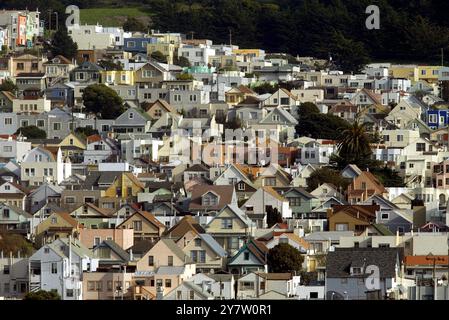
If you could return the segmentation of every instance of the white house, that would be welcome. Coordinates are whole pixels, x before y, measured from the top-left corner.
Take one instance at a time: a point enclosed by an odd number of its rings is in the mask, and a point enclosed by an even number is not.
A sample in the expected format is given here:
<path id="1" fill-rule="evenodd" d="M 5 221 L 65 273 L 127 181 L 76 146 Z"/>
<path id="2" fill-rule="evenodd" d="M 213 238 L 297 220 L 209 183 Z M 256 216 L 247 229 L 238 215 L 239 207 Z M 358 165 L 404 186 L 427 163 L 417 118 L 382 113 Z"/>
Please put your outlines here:
<path id="1" fill-rule="evenodd" d="M 43 246 L 29 258 L 29 262 L 30 292 L 41 290 L 49 291 L 53 289 L 57 290 L 62 300 L 83 300 L 82 291 L 82 285 L 83 273 L 88 272 L 95 272 L 98 266 L 98 259 L 94 258 L 90 250 L 88 249 L 77 240 L 71 239 L 62 239 L 60 238 L 51 243 Z"/>
<path id="2" fill-rule="evenodd" d="M 21 164 L 21 177 L 22 181 L 26 182 L 30 185 L 39 185 L 45 182 L 58 184 L 71 175 L 72 167 L 69 159 L 68 158 L 64 161 L 62 157 L 62 153 L 59 147 L 56 155 L 55 155 L 45 148 L 39 146 L 34 148 L 26 154 Z"/>

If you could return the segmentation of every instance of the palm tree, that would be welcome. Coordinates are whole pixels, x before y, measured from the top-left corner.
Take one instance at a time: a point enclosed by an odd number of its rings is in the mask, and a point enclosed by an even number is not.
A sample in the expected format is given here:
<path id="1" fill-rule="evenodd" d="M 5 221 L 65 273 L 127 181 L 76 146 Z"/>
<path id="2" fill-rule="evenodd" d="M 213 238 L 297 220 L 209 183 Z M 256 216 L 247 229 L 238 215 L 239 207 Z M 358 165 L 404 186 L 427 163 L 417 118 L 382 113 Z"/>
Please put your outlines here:
<path id="1" fill-rule="evenodd" d="M 357 118 L 351 126 L 343 130 L 338 138 L 337 149 L 337 155 L 335 160 L 339 167 L 344 167 L 349 164 L 355 164 L 363 169 L 370 165 L 372 152 L 370 146 L 370 139 L 367 133 L 365 123 L 360 123 Z"/>

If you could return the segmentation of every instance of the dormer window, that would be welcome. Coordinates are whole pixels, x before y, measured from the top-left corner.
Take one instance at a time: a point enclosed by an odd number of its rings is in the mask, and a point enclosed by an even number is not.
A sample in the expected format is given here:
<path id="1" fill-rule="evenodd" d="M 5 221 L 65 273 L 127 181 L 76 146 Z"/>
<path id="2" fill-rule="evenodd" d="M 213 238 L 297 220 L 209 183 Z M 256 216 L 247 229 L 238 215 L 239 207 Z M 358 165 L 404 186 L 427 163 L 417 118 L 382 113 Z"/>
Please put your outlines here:
<path id="1" fill-rule="evenodd" d="M 360 267 L 351 267 L 351 274 L 354 275 L 361 275 L 362 273 L 362 268 Z"/>
<path id="2" fill-rule="evenodd" d="M 202 205 L 205 206 L 216 206 L 218 203 L 218 196 L 210 192 L 209 192 L 204 195 L 203 194 L 202 201 Z"/>

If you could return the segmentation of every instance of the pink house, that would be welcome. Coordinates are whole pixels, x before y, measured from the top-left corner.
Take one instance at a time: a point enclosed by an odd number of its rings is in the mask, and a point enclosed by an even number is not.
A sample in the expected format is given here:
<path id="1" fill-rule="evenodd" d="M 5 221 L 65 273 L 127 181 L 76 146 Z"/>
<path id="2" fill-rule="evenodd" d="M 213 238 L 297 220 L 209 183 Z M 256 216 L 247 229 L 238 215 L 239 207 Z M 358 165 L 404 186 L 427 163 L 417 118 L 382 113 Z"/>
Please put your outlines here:
<path id="1" fill-rule="evenodd" d="M 88 248 L 91 248 L 105 240 L 112 240 L 119 245 L 122 249 L 126 250 L 134 245 L 134 234 L 133 229 L 82 229 L 80 233 L 80 242 Z"/>

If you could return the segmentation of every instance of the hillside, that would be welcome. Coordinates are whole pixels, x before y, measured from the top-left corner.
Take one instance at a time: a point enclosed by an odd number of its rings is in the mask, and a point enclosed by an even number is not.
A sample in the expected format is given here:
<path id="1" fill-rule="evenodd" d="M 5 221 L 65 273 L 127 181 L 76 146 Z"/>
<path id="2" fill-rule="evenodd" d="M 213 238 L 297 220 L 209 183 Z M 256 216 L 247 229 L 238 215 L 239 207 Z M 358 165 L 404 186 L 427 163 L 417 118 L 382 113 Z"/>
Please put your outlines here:
<path id="1" fill-rule="evenodd" d="M 82 12 L 82 21 L 91 23 L 100 22 L 106 25 L 123 23 L 125 15 L 138 16 L 151 15 L 151 28 L 163 31 L 194 32 L 195 37 L 211 39 L 219 43 L 229 42 L 229 34 L 231 29 L 233 42 L 243 47 L 259 47 L 271 52 L 288 52 L 294 55 L 310 55 L 326 58 L 330 55 L 335 56 L 346 50 L 344 55 L 379 60 L 412 61 L 420 61 L 439 64 L 441 48 L 449 49 L 449 21 L 446 17 L 449 7 L 449 1 L 413 0 L 249 0 L 145 0 L 140 1 L 106 0 L 95 1 L 91 0 L 9 0 L 0 7 L 32 8 L 38 6 L 43 13 L 50 7 L 63 13 L 66 4 L 71 3 L 76 4 L 83 8 L 98 8 Z M 368 30 L 365 26 L 366 15 L 365 10 L 369 4 L 379 5 L 381 16 L 381 30 Z M 121 6 L 127 9 L 112 10 Z M 138 3 L 141 9 L 133 9 Z"/>

